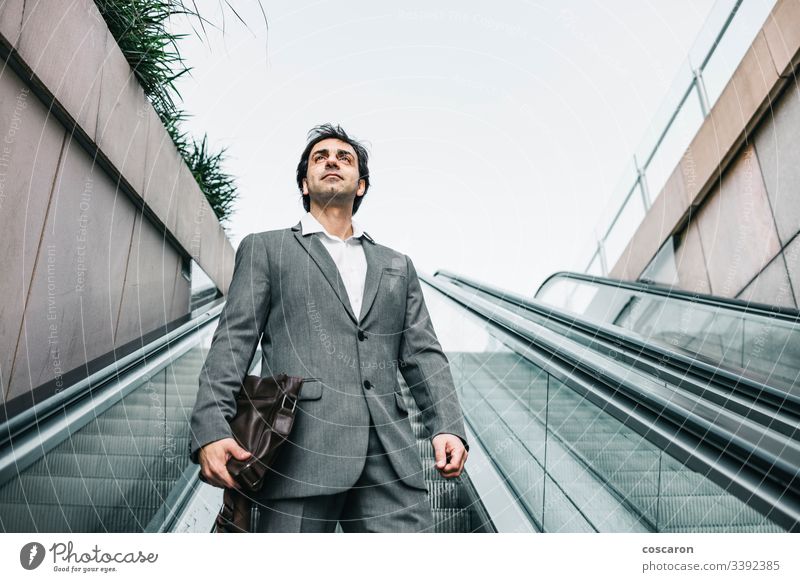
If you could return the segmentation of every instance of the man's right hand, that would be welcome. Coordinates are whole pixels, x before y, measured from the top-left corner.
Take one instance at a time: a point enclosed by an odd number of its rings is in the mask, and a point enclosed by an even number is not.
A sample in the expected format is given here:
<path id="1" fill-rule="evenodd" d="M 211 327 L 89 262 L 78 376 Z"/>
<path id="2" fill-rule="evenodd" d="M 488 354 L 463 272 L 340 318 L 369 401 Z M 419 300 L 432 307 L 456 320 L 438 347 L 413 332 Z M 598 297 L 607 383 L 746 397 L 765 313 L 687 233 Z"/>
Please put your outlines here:
<path id="1" fill-rule="evenodd" d="M 225 438 L 205 445 L 199 451 L 198 458 L 202 474 L 208 483 L 216 487 L 238 489 L 238 485 L 227 470 L 227 462 L 233 456 L 239 460 L 244 461 L 251 457 L 250 453 L 238 445 L 234 438 Z"/>

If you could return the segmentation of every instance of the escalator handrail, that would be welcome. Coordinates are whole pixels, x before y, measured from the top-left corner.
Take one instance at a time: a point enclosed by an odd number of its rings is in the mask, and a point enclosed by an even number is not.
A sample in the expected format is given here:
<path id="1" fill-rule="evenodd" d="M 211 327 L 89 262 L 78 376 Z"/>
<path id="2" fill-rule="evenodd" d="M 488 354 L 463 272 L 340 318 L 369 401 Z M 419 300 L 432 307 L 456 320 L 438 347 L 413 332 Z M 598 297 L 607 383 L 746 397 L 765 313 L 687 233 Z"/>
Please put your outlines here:
<path id="1" fill-rule="evenodd" d="M 743 468 L 758 475 L 756 487 L 769 490 L 768 496 L 774 501 L 774 510 L 780 514 L 784 523 L 792 522 L 790 528 L 800 527 L 800 510 L 795 502 L 787 498 L 785 494 L 776 495 L 775 490 L 791 483 L 785 481 L 786 464 L 781 472 L 785 475 L 772 475 L 765 472 L 758 461 L 767 461 L 769 466 L 777 467 L 777 460 L 757 442 L 747 441 L 723 427 L 703 421 L 701 417 L 662 397 L 652 398 L 631 380 L 624 375 L 610 374 L 608 370 L 619 364 L 604 354 L 597 354 L 597 359 L 607 360 L 603 365 L 587 364 L 583 359 L 560 347 L 555 349 L 545 337 L 558 335 L 529 319 L 525 322 L 543 329 L 537 335 L 512 322 L 513 316 L 524 319 L 521 315 L 511 313 L 512 320 L 492 312 L 495 308 L 504 309 L 500 306 L 484 307 L 475 304 L 474 298 L 458 297 L 464 292 L 423 275 L 419 276 L 424 282 L 487 322 L 523 339 L 532 346 L 536 346 L 549 354 L 549 361 L 561 362 L 574 372 L 587 373 L 599 385 L 606 385 L 613 394 L 619 394 L 625 402 L 615 405 L 632 415 L 638 414 L 636 410 L 652 410 L 655 414 L 653 423 L 674 426 L 679 432 L 693 435 L 702 434 L 702 441 L 717 451 L 717 455 L 728 463 L 737 463 Z M 748 481 L 743 476 L 736 484 L 741 488 L 749 488 Z M 793 477 L 791 485 L 798 484 L 795 469 L 790 467 Z M 692 461 L 704 464 L 704 460 L 698 457 Z M 773 432 L 767 427 L 763 427 L 765 433 Z M 694 420 L 700 420 L 700 424 L 694 427 Z M 734 448 L 745 452 L 737 454 Z M 488 300 L 477 298 L 480 302 Z M 658 404 L 659 410 L 652 406 Z"/>
<path id="2" fill-rule="evenodd" d="M 71 403 L 80 399 L 88 393 L 118 376 L 125 371 L 146 361 L 165 348 L 216 320 L 224 306 L 225 300 L 218 300 L 205 307 L 200 314 L 185 323 L 138 349 L 115 361 L 78 382 L 6 420 L 0 424 L 0 448 L 4 447 L 9 441 Z"/>
<path id="3" fill-rule="evenodd" d="M 738 374 L 731 370 L 702 361 L 655 343 L 649 342 L 623 328 L 591 321 L 536 299 L 530 299 L 516 293 L 504 290 L 447 270 L 438 270 L 435 275 L 456 281 L 528 310 L 589 335 L 592 339 L 599 337 L 611 341 L 622 341 L 637 354 L 652 353 L 651 357 L 661 362 L 668 362 L 674 367 L 678 364 L 686 370 L 700 370 L 707 376 L 706 380 L 714 378 L 717 383 L 724 379 L 726 388 L 732 390 L 756 401 L 767 402 L 795 416 L 800 416 L 800 396 Z"/>
<path id="4" fill-rule="evenodd" d="M 743 418 L 740 414 L 734 413 L 715 403 L 694 395 L 678 397 L 678 393 L 673 392 L 667 397 L 663 389 L 668 386 L 662 379 L 654 377 L 647 372 L 637 371 L 638 377 L 635 381 L 631 379 L 629 367 L 603 353 L 598 352 L 503 307 L 495 304 L 486 307 L 475 305 L 475 301 L 488 301 L 475 296 L 460 298 L 459 294 L 467 294 L 456 287 L 447 294 L 464 305 L 466 298 L 474 302 L 467 308 L 478 311 L 493 322 L 538 345 L 544 347 L 557 358 L 564 360 L 578 370 L 597 377 L 606 384 L 610 378 L 616 390 L 632 400 L 670 418 L 678 418 L 681 425 L 697 428 L 702 433 L 731 447 L 738 447 L 748 459 L 764 458 L 767 465 L 781 471 L 787 479 L 800 479 L 797 467 L 769 451 L 762 443 L 772 440 L 780 442 L 782 452 L 791 449 L 800 450 L 800 443 L 760 423 L 744 418 L 740 422 L 739 430 L 753 430 L 762 431 L 756 445 L 745 439 L 739 434 L 729 429 L 722 421 L 730 417 Z M 715 414 L 704 415 L 693 409 L 701 403 Z M 692 400 L 692 410 L 680 404 L 680 400 Z M 440 290 L 445 290 L 437 280 L 435 284 Z M 710 423 L 708 418 L 717 418 L 716 422 Z"/>
<path id="5" fill-rule="evenodd" d="M 794 323 L 800 322 L 800 310 L 789 307 L 779 306 L 682 290 L 649 280 L 627 281 L 599 276 L 567 271 L 559 271 L 549 276 L 539 287 L 533 297 L 538 298 L 540 292 L 553 280 L 558 278 L 579 280 L 585 282 L 661 296 L 682 301 L 687 301 L 759 316 L 774 318 L 783 321 Z M 435 273 L 450 274 L 448 270 L 440 270 Z"/>
<path id="6" fill-rule="evenodd" d="M 108 410 L 121 404 L 127 417 L 128 412 L 125 408 L 125 398 L 141 388 L 152 387 L 151 380 L 197 345 L 207 333 L 208 326 L 203 325 L 196 328 L 193 332 L 173 340 L 165 349 L 155 350 L 136 366 L 129 366 L 123 371 L 110 377 L 106 382 L 91 389 L 83 398 L 75 398 L 47 418 L 38 419 L 35 425 L 14 435 L 11 445 L 0 449 L 0 486 L 15 478 L 21 477 L 25 470 L 62 443 L 71 439 L 84 427 L 103 416 Z M 166 416 L 166 402 L 157 397 L 151 401 L 151 406 L 161 407 Z M 148 433 L 135 436 L 148 437 Z M 104 442 L 100 433 L 100 442 Z"/>

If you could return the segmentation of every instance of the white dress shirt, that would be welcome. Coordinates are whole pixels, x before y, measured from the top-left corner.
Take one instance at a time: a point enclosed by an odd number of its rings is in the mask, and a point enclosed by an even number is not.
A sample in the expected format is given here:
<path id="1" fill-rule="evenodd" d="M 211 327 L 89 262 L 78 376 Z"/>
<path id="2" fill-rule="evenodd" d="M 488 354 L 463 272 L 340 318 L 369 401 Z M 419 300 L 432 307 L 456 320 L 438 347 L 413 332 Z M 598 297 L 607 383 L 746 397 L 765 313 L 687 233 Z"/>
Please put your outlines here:
<path id="1" fill-rule="evenodd" d="M 354 315 L 359 319 L 363 296 L 367 267 L 366 257 L 362 245 L 361 237 L 364 233 L 363 229 L 352 219 L 353 234 L 345 240 L 329 233 L 324 227 L 310 212 L 306 212 L 301 219 L 302 235 L 306 236 L 317 232 L 321 232 L 320 240 L 329 253 L 338 269 L 346 290 Z"/>

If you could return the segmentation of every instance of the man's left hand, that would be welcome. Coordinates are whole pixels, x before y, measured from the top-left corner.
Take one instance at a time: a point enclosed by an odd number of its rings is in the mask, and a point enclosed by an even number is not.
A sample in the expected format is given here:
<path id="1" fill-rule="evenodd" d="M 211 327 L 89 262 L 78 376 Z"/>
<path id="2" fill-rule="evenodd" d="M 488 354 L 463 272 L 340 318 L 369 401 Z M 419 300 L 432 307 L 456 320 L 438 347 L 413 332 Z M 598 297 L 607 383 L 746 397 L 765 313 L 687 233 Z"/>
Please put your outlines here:
<path id="1" fill-rule="evenodd" d="M 446 478 L 451 478 L 458 477 L 461 473 L 467 457 L 468 453 L 462 441 L 458 436 L 450 434 L 444 433 L 436 435 L 432 440 L 432 444 L 434 449 L 435 462 L 435 466 L 442 476 Z"/>

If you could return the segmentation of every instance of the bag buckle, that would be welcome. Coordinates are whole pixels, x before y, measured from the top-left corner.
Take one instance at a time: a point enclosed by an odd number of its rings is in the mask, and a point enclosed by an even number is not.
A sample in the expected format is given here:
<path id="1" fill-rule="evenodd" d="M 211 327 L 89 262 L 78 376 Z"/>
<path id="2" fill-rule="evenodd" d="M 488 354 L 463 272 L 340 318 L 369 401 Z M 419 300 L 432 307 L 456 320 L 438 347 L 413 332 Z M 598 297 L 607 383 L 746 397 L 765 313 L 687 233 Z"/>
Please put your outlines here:
<path id="1" fill-rule="evenodd" d="M 284 394 L 281 406 L 284 408 L 287 408 L 286 404 L 286 400 L 289 396 L 289 394 L 284 393 Z M 292 405 L 291 410 L 293 413 L 296 407 L 297 401 L 296 399 L 291 399 Z"/>

